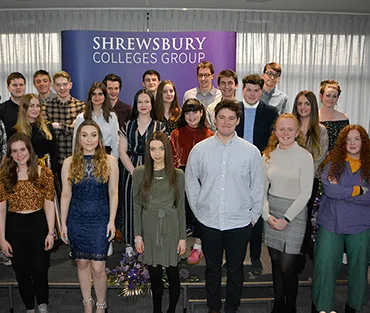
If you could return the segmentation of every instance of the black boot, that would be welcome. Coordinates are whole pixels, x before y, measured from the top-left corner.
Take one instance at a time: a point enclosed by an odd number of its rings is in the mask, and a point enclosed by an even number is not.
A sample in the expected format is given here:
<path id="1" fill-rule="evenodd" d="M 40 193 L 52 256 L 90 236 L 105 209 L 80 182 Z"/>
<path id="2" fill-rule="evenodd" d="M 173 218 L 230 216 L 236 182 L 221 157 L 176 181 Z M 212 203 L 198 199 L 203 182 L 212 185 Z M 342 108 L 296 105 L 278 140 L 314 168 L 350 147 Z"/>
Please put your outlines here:
<path id="1" fill-rule="evenodd" d="M 276 300 L 274 301 L 273 310 L 272 309 L 271 313 L 286 313 L 285 306 L 285 300 Z"/>
<path id="2" fill-rule="evenodd" d="M 318 309 L 317 311 L 316 308 L 313 302 L 312 301 L 311 309 L 311 313 L 319 313 Z"/>
<path id="3" fill-rule="evenodd" d="M 356 310 L 350 306 L 349 305 L 347 302 L 345 308 L 345 313 L 356 313 Z"/>

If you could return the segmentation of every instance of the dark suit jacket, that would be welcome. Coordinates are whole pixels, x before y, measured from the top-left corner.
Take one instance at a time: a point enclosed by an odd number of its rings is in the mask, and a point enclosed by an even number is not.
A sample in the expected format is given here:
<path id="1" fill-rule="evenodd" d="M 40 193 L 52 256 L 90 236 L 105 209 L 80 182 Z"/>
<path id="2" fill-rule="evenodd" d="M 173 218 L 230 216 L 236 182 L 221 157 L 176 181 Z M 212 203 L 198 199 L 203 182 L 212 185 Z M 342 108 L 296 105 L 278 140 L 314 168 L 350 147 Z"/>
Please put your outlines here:
<path id="1" fill-rule="evenodd" d="M 261 101 L 257 107 L 254 126 L 254 133 L 253 137 L 254 145 L 259 149 L 261 153 L 266 147 L 274 124 L 278 116 L 279 116 L 278 111 L 274 106 L 268 105 Z M 242 111 L 242 115 L 240 119 L 240 123 L 236 126 L 236 131 L 239 137 L 244 138 L 244 106 L 243 102 L 239 102 L 238 104 Z"/>

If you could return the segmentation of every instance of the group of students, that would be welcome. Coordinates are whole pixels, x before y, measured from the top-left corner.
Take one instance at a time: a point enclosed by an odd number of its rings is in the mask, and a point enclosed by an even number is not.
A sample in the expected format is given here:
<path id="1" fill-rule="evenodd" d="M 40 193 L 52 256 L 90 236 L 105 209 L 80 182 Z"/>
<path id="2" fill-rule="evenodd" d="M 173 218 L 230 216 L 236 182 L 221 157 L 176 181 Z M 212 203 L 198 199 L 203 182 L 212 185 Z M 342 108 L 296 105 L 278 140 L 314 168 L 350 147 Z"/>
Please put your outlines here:
<path id="1" fill-rule="evenodd" d="M 337 81 L 323 81 L 320 89 L 321 109 L 313 92 L 304 90 L 295 97 L 292 114 L 283 113 L 287 105 L 287 96 L 275 88 L 282 71 L 277 63 L 267 63 L 264 69 L 265 80 L 256 74 L 243 77 L 243 102 L 234 101 L 239 79 L 232 70 L 221 71 L 218 77 L 219 90 L 212 86 L 214 70 L 210 62 L 203 62 L 196 67 L 199 86 L 186 92 L 181 108 L 175 86 L 170 80 L 161 80 L 158 72 L 150 70 L 143 74 L 143 88 L 135 94 L 132 109 L 117 105 L 122 82 L 113 74 L 92 85 L 85 104 L 70 96 L 71 80 L 66 72 L 58 72 L 53 79 L 57 96 L 43 102 L 37 95 L 29 94 L 19 96 L 19 111 L 13 135 L 9 136 L 6 153 L 0 169 L 0 246 L 5 256 L 11 257 L 22 298 L 28 312 L 34 312 L 34 296 L 40 312 L 47 312 L 48 295 L 47 276 L 50 250 L 54 242 L 55 211 L 54 174 L 60 177 L 63 187 L 61 197 L 61 239 L 71 247 L 72 257 L 76 259 L 85 313 L 93 312 L 94 301 L 91 294 L 91 277 L 94 282 L 97 312 L 105 312 L 107 283 L 104 269 L 110 243 L 122 229 L 125 242 L 144 255 L 144 261 L 149 267 L 153 297 L 153 312 L 162 313 L 162 267 L 166 268 L 169 283 L 170 301 L 167 313 L 174 313 L 180 292 L 178 265 L 179 257 L 185 253 L 187 229 L 192 231 L 196 240 L 189 260 L 190 264 L 198 262 L 204 253 L 206 261 L 206 281 L 207 303 L 210 312 L 221 312 L 221 274 L 223 251 L 225 251 L 228 280 L 225 307 L 225 312 L 236 312 L 239 306 L 243 280 L 243 264 L 249 240 L 257 242 L 251 248 L 252 265 L 261 273 L 260 253 L 263 227 L 272 265 L 275 301 L 272 313 L 296 312 L 299 256 L 311 235 L 311 211 L 321 180 L 323 193 L 317 221 L 320 226 L 317 236 L 312 294 L 312 311 L 335 311 L 335 283 L 345 246 L 348 255 L 349 291 L 346 313 L 358 312 L 367 301 L 367 272 L 370 254 L 370 219 L 366 211 L 369 207 L 369 136 L 360 125 L 349 125 L 348 117 L 335 109 L 341 91 Z M 11 111 L 2 107 L 0 113 L 2 118 Z M 272 87 L 268 92 L 263 88 L 267 81 Z M 48 155 L 51 161 L 50 170 L 47 165 Z"/>

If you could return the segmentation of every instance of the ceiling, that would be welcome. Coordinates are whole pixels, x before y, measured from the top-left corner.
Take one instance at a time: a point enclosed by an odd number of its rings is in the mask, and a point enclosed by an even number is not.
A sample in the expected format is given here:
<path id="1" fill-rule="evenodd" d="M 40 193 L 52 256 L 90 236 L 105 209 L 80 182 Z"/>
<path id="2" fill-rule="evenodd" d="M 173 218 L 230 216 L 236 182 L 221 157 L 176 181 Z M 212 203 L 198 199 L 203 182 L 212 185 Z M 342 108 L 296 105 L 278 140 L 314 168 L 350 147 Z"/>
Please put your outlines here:
<path id="1" fill-rule="evenodd" d="M 274 0 L 213 0 L 188 0 L 184 1 L 174 0 L 78 0 L 1 0 L 0 9 L 43 9 L 66 8 L 137 8 L 146 9 L 144 8 L 154 9 L 158 8 L 163 9 L 169 8 L 174 9 L 181 9 L 186 8 L 190 9 L 249 10 L 264 10 L 271 11 L 275 10 L 284 11 L 299 11 L 322 12 L 353 13 L 370 14 L 370 0 Z"/>

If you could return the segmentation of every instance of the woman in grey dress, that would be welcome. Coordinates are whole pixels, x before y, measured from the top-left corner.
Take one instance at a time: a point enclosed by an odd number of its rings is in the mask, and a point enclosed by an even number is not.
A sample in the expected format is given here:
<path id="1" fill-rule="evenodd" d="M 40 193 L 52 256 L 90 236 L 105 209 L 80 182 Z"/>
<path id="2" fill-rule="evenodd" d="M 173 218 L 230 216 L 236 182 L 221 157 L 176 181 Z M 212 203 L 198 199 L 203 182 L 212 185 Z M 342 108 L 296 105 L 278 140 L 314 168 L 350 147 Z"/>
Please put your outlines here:
<path id="1" fill-rule="evenodd" d="M 179 256 L 184 255 L 186 248 L 186 242 L 184 196 L 184 173 L 180 170 L 174 168 L 170 143 L 166 135 L 162 132 L 154 132 L 147 141 L 145 155 L 145 165 L 135 168 L 133 175 L 133 188 L 135 247 L 138 253 L 144 253 L 144 263 L 148 263 L 153 297 L 153 313 L 162 313 L 162 296 L 163 292 L 162 267 L 165 267 L 169 282 L 169 307 L 166 313 L 175 313 L 176 306 L 180 292 L 180 283 L 178 267 Z"/>
<path id="2" fill-rule="evenodd" d="M 272 313 L 296 313 L 296 300 L 298 288 L 297 257 L 300 251 L 304 236 L 306 227 L 307 209 L 306 205 L 311 195 L 314 175 L 314 164 L 312 156 L 304 147 L 304 140 L 300 130 L 298 121 L 294 115 L 285 113 L 278 118 L 264 154 L 266 197 L 263 213 L 263 217 L 265 221 L 265 243 L 268 247 L 271 259 L 275 301 Z"/>

